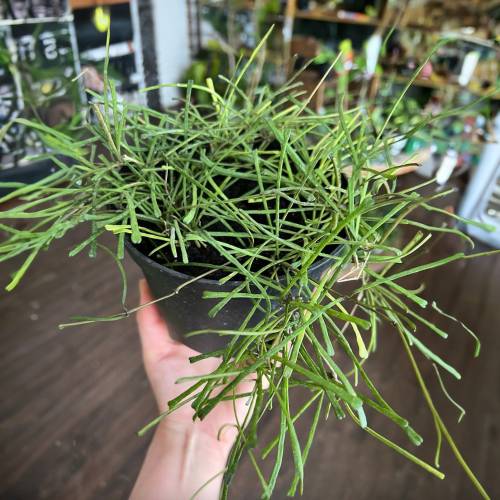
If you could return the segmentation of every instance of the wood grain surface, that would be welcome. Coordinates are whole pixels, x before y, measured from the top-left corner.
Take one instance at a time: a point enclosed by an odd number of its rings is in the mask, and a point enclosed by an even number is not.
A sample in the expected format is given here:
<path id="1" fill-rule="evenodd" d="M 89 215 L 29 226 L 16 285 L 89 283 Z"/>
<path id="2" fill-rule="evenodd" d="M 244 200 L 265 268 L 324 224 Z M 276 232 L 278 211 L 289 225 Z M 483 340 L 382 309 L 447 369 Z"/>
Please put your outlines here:
<path id="1" fill-rule="evenodd" d="M 137 438 L 134 432 L 155 415 L 155 406 L 143 371 L 134 319 L 59 331 L 57 325 L 75 314 L 107 314 L 119 311 L 120 279 L 113 260 L 103 254 L 92 260 L 83 255 L 68 259 L 68 249 L 83 237 L 83 228 L 43 253 L 14 294 L 0 291 L 0 498 L 7 500 L 49 499 L 54 500 L 127 499 L 148 444 L 148 438 Z M 493 498 L 500 498 L 500 448 L 499 444 L 500 392 L 500 256 L 454 264 L 425 274 L 426 297 L 437 299 L 438 303 L 477 331 L 484 345 L 479 359 L 473 359 L 473 343 L 457 324 L 444 320 L 428 310 L 424 315 L 449 330 L 448 342 L 423 331 L 427 344 L 441 353 L 464 375 L 460 383 L 444 376 L 449 391 L 468 411 L 461 425 L 456 424 L 457 412 L 441 394 L 431 366 L 419 355 L 435 401 L 463 453 Z M 442 467 L 447 476 L 443 482 L 432 477 L 346 421 L 331 419 L 321 422 L 305 473 L 304 499 L 353 499 L 416 500 L 467 499 L 479 497 L 455 462 L 447 446 L 443 444 Z M 412 447 L 390 422 L 369 414 L 370 425 L 432 462 L 434 438 L 432 419 L 420 393 L 397 335 L 389 326 L 381 332 L 378 351 L 366 365 L 387 400 L 408 418 L 426 440 L 420 448 Z M 233 483 L 231 499 L 259 499 L 258 480 L 248 459 L 244 459 Z M 278 480 L 275 499 L 285 498 L 294 465 L 288 449 L 282 476 Z M 125 263 L 131 285 L 129 303 L 136 304 L 139 271 L 128 258 Z M 276 414 L 268 414 L 259 432 L 263 443 L 272 438 L 279 422 Z M 444 238 L 429 259 L 461 247 L 454 238 Z M 6 283 L 15 263 L 0 264 L 1 285 Z M 311 415 L 304 415 L 297 425 L 303 440 Z M 298 405 L 304 394 L 295 394 L 293 403 Z"/>

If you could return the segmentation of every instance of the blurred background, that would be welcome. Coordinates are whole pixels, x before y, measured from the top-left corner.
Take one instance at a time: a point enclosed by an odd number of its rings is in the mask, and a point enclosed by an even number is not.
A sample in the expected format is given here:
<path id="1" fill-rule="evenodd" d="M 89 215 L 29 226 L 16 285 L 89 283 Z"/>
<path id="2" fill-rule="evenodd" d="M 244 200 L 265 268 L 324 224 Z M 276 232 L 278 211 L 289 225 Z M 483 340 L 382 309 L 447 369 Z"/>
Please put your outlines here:
<path id="1" fill-rule="evenodd" d="M 231 74 L 240 58 L 247 58 L 266 30 L 275 26 L 266 49 L 258 60 L 258 71 L 249 73 L 242 85 L 248 93 L 257 85 L 280 86 L 297 70 L 302 70 L 299 79 L 308 93 L 318 87 L 310 106 L 321 113 L 368 103 L 374 125 L 383 123 L 391 106 L 410 80 L 414 82 L 395 112 L 395 123 L 404 135 L 422 118 L 449 108 L 468 105 L 466 112 L 449 116 L 430 130 L 422 130 L 408 141 L 399 141 L 392 152 L 399 164 L 411 157 L 421 164 L 417 174 L 422 177 L 437 176 L 440 186 L 460 176 L 469 187 L 460 209 L 463 215 L 498 219 L 500 205 L 494 156 L 497 146 L 488 147 L 494 136 L 499 99 L 498 86 L 500 2 L 489 0 L 412 1 L 372 0 L 169 0 L 25 0 L 2 0 L 0 11 L 0 127 L 16 116 L 38 117 L 50 125 L 68 130 L 80 120 L 93 97 L 85 90 L 101 92 L 107 32 L 110 28 L 109 71 L 122 99 L 161 108 L 179 105 L 179 89 L 165 87 L 148 93 L 138 91 L 146 86 L 190 80 L 201 84 L 211 77 L 220 91 L 225 85 L 217 76 Z M 53 166 L 48 162 L 33 162 L 31 156 L 44 150 L 37 133 L 18 125 L 10 129 L 0 146 L 0 179 L 10 181 L 40 178 Z M 427 59 L 430 50 L 443 38 L 451 40 Z M 207 95 L 196 91 L 193 98 L 202 104 Z M 498 236 L 478 235 L 498 245 Z"/>
<path id="2" fill-rule="evenodd" d="M 468 107 L 459 114 L 451 114 L 393 147 L 394 163 L 418 162 L 418 169 L 401 180 L 409 186 L 436 177 L 429 190 L 456 188 L 441 208 L 499 228 L 490 234 L 470 224 L 462 227 L 477 240 L 478 249 L 500 248 L 500 149 L 499 81 L 500 1 L 489 0 L 35 0 L 0 0 L 0 128 L 15 117 L 38 118 L 51 126 L 70 133 L 86 114 L 93 92 L 102 92 L 107 33 L 110 29 L 109 75 L 116 83 L 120 99 L 162 109 L 178 106 L 183 95 L 169 86 L 145 93 L 140 88 L 190 79 L 200 84 L 210 77 L 221 90 L 225 84 L 217 75 L 230 75 L 239 60 L 247 58 L 263 34 L 274 25 L 266 50 L 241 87 L 252 93 L 258 85 L 281 86 L 295 71 L 307 92 L 318 89 L 309 105 L 319 113 L 362 105 L 369 109 L 375 126 L 382 123 L 401 92 L 413 83 L 395 111 L 395 122 L 403 135 L 423 118 L 456 107 Z M 134 433 L 157 412 L 143 372 L 133 320 L 57 333 L 57 323 L 79 313 L 100 315 L 116 309 L 120 286 L 114 265 L 102 255 L 94 261 L 67 259 L 67 249 L 82 237 L 76 233 L 43 256 L 13 295 L 0 290 L 0 391 L 0 499 L 127 499 L 150 438 L 137 438 Z M 437 338 L 429 341 L 431 347 L 445 356 L 464 374 L 462 382 L 447 381 L 449 390 L 469 412 L 458 426 L 455 408 L 443 397 L 430 365 L 426 373 L 446 420 L 474 470 L 494 499 L 500 497 L 499 452 L 500 392 L 500 257 L 478 261 L 470 260 L 426 273 L 427 294 L 476 331 L 484 344 L 480 359 L 473 359 L 472 344 L 456 324 L 445 324 L 452 338 L 444 347 Z M 322 423 L 307 467 L 304 499 L 366 499 L 475 498 L 475 492 L 446 449 L 441 464 L 448 478 L 442 482 L 428 475 L 348 424 L 332 420 Z M 401 411 L 427 439 L 417 452 L 429 462 L 433 459 L 433 423 L 404 359 L 400 359 L 393 332 L 388 328 L 379 352 L 368 362 L 388 401 L 401 401 Z M 52 162 L 38 157 L 47 150 L 36 132 L 16 124 L 0 142 L 0 181 L 32 183 L 54 170 Z M 257 499 L 257 479 L 249 461 L 245 459 L 234 482 L 232 499 Z M 432 259 L 461 248 L 456 239 L 444 237 L 433 248 Z M 276 489 L 276 498 L 285 498 L 292 471 L 291 456 Z M 272 437 L 278 423 L 270 414 L 261 429 L 263 443 Z M 0 263 L 0 277 L 8 276 L 18 262 Z M 129 260 L 125 263 L 132 284 L 140 273 Z M 428 57 L 430 51 L 443 37 L 450 40 Z M 391 436 L 391 429 L 382 420 L 378 428 Z M 202 104 L 207 95 L 194 92 L 194 100 Z M 443 319 L 428 311 L 428 319 L 439 324 Z"/>

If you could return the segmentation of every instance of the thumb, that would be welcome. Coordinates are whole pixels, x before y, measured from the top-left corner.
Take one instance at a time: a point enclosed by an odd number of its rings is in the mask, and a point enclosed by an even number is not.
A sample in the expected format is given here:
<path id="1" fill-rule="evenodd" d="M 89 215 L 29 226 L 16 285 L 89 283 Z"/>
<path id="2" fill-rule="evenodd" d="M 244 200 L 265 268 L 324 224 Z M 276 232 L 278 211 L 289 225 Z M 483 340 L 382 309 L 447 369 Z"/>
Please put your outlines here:
<path id="1" fill-rule="evenodd" d="M 169 355 L 178 344 L 171 337 L 167 325 L 161 315 L 160 312 L 155 304 L 150 304 L 140 309 L 137 313 L 137 321 L 142 348 L 143 358 L 146 366 L 157 362 Z M 145 279 L 139 280 L 140 304 L 144 305 L 154 300 L 148 285 Z"/>

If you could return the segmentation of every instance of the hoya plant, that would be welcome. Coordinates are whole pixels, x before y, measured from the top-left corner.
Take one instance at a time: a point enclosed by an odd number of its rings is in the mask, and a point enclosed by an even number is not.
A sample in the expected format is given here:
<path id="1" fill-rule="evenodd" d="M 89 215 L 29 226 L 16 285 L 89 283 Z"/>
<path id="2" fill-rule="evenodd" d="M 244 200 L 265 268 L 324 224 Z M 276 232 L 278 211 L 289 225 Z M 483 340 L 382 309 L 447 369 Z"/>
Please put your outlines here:
<path id="1" fill-rule="evenodd" d="M 69 324 L 119 320 L 139 310 L 126 307 L 126 280 L 122 261 L 127 250 L 141 267 L 175 337 L 201 353 L 190 360 L 193 364 L 211 355 L 221 361 L 215 370 L 197 378 L 139 433 L 143 434 L 182 405 L 191 405 L 196 419 L 204 419 L 220 402 L 244 397 L 251 412 L 238 425 L 238 435 L 225 469 L 221 498 L 227 498 L 229 485 L 243 452 L 248 450 L 259 477 L 264 498 L 271 497 L 281 468 L 286 445 L 291 447 L 295 473 L 288 494 L 302 493 L 305 465 L 320 418 L 352 420 L 358 427 L 439 479 L 445 476 L 438 468 L 440 443 L 443 437 L 482 497 L 488 495 L 463 459 L 433 403 L 414 354 L 420 353 L 441 372 L 460 379 L 459 372 L 425 345 L 428 333 L 446 338 L 447 333 L 425 319 L 424 309 L 442 310 L 405 285 L 403 278 L 455 261 L 480 255 L 459 253 L 415 266 L 414 259 L 437 233 L 451 233 L 472 246 L 472 241 L 453 226 L 458 217 L 433 206 L 433 200 L 447 195 L 447 190 L 423 197 L 419 186 L 399 188 L 395 175 L 402 166 L 391 163 L 390 146 L 402 136 L 390 121 L 403 93 L 377 129 L 364 108 L 345 109 L 340 100 L 337 112 L 319 115 L 310 110 L 301 85 L 293 78 L 279 89 L 259 88 L 249 97 L 239 86 L 265 42 L 265 36 L 248 61 L 239 63 L 232 78 L 221 77 L 225 90 L 219 94 L 210 78 L 203 84 L 180 84 L 186 98 L 178 109 L 161 112 L 118 100 L 113 84 L 106 78 L 104 95 L 93 95 L 93 119 L 79 131 L 79 139 L 36 122 L 17 121 L 36 130 L 50 149 L 57 171 L 32 185 L 4 185 L 15 189 L 0 201 L 19 200 L 1 212 L 0 262 L 22 255 L 26 257 L 6 287 L 13 290 L 42 251 L 48 250 L 52 242 L 80 225 L 88 228 L 88 236 L 68 253 L 72 257 L 104 251 L 99 239 L 108 232 L 116 236 L 116 245 L 106 251 L 114 256 L 125 283 L 121 311 L 104 318 L 80 317 Z M 372 415 L 383 414 L 415 446 L 423 440 L 404 415 L 400 415 L 372 382 L 366 360 L 378 348 L 383 357 L 383 340 L 377 337 L 382 324 L 388 322 L 401 339 L 401 355 L 408 357 L 436 427 L 438 447 L 434 466 L 369 427 Z M 275 439 L 257 448 L 259 423 L 268 410 L 281 413 Z M 447 225 L 431 226 L 411 218 L 416 209 L 441 212 L 451 220 Z M 414 230 L 401 249 L 394 246 L 392 235 L 401 225 Z M 307 436 L 299 436 L 295 428 L 297 420 L 307 418 L 307 408 L 313 412 Z M 295 391 L 307 391 L 307 403 L 297 409 L 293 404 Z M 244 379 L 254 381 L 250 391 L 241 395 L 235 390 Z M 426 117 L 404 136 L 432 124 L 433 117 Z M 198 104 L 191 99 L 195 91 L 205 93 L 210 99 Z M 370 166 L 382 156 L 388 167 L 381 171 Z M 273 460 L 267 477 L 261 470 L 263 460 Z M 351 279 L 349 291 L 340 291 L 339 282 Z M 22 228 L 8 223 L 23 218 Z"/>

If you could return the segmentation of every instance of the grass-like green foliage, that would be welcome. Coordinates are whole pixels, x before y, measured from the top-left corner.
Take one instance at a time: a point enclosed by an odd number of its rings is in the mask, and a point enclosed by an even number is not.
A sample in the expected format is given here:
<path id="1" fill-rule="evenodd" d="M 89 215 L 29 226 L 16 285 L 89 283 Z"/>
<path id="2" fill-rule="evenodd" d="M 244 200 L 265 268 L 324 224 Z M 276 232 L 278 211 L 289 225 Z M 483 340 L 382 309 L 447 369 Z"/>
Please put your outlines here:
<path id="1" fill-rule="evenodd" d="M 191 387 L 169 403 L 165 413 L 146 426 L 143 432 L 180 406 L 190 404 L 201 419 L 221 401 L 242 396 L 253 409 L 239 426 L 239 434 L 225 470 L 222 497 L 227 498 L 229 483 L 243 452 L 247 449 L 257 470 L 265 499 L 272 495 L 288 441 L 296 468 L 289 494 L 303 490 L 303 472 L 319 419 L 332 414 L 337 419 L 350 418 L 365 431 L 437 477 L 445 477 L 438 469 L 440 444 L 443 435 L 481 494 L 488 496 L 462 458 L 432 402 L 413 354 L 417 350 L 440 370 L 460 379 L 459 372 L 425 346 L 421 328 L 446 338 L 446 333 L 421 317 L 422 308 L 431 307 L 418 291 L 405 288 L 400 279 L 467 257 L 462 253 L 414 267 L 406 258 L 419 254 L 434 233 L 447 232 L 469 240 L 451 225 L 435 227 L 411 220 L 410 213 L 417 208 L 432 210 L 431 200 L 446 195 L 445 191 L 426 198 L 415 188 L 398 190 L 388 149 L 400 134 L 391 124 L 391 112 L 382 127 L 374 131 L 369 114 L 361 108 L 320 116 L 309 110 L 300 85 L 292 81 L 276 91 L 261 87 L 251 99 L 238 89 L 241 80 L 252 64 L 255 54 L 228 81 L 224 95 L 217 94 L 210 79 L 205 85 L 182 84 L 186 98 L 181 109 L 164 113 L 119 101 L 110 82 L 104 97 L 95 96 L 95 122 L 86 126 L 87 139 L 80 140 L 37 123 L 23 123 L 38 130 L 47 145 L 69 162 L 54 158 L 59 170 L 35 184 L 14 186 L 18 189 L 0 200 L 21 199 L 21 203 L 0 213 L 0 220 L 27 219 L 30 226 L 19 229 L 3 222 L 0 227 L 9 236 L 0 243 L 0 262 L 23 254 L 28 256 L 6 288 L 12 291 L 40 252 L 78 225 L 89 224 L 90 235 L 70 252 L 71 257 L 85 250 L 95 256 L 100 235 L 110 231 L 117 236 L 117 248 L 111 251 L 121 269 L 125 237 L 147 249 L 159 261 L 195 274 L 212 270 L 220 280 L 240 280 L 242 284 L 231 293 L 206 294 L 219 300 L 213 314 L 228 301 L 251 297 L 256 305 L 237 331 L 216 332 L 227 337 L 227 348 L 217 354 L 222 361 L 215 371 L 194 381 Z M 369 427 L 369 415 L 378 412 L 390 419 L 414 445 L 423 440 L 373 384 L 363 362 L 377 347 L 377 331 L 385 320 L 400 334 L 402 353 L 408 356 L 435 422 L 439 442 L 433 467 Z M 271 475 L 263 477 L 255 451 L 259 420 L 272 408 L 282 414 L 277 435 L 265 448 L 261 458 L 274 459 Z M 307 275 L 310 266 L 337 245 L 344 248 L 321 279 L 315 282 Z M 360 276 L 349 294 L 339 294 L 335 284 L 350 264 Z M 390 236 L 400 225 L 415 226 L 414 237 L 401 249 L 393 247 Z M 300 440 L 294 426 L 309 408 L 313 412 L 308 435 Z M 291 408 L 291 391 L 304 388 L 310 395 L 303 408 Z M 199 106 L 190 101 L 194 88 L 210 96 L 210 105 Z M 256 384 L 249 394 L 235 394 L 239 382 L 250 377 Z M 372 170 L 370 164 L 385 157 L 388 169 L 383 172 Z M 252 327 L 251 317 L 257 310 L 267 313 Z M 102 319 L 111 320 L 126 316 L 136 308 Z M 82 317 L 79 324 L 98 320 Z M 281 301 L 282 308 L 273 308 L 273 301 Z"/>

